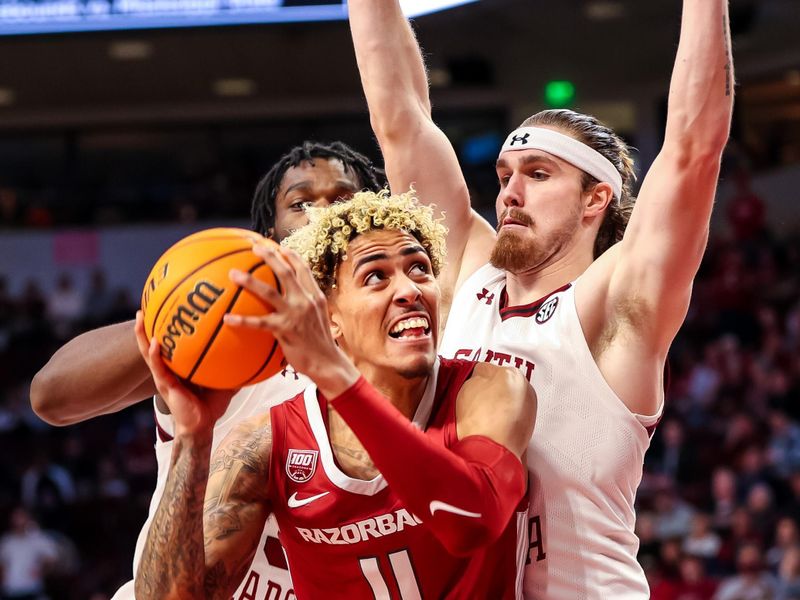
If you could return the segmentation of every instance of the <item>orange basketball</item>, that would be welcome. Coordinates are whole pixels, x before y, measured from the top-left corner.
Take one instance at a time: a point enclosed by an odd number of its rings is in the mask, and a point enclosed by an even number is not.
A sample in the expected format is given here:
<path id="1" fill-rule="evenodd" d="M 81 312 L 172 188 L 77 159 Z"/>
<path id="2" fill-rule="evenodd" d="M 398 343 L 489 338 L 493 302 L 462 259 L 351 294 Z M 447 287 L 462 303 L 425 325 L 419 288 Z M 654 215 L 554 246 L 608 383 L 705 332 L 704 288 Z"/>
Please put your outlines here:
<path id="1" fill-rule="evenodd" d="M 254 242 L 272 245 L 276 243 L 252 231 L 234 228 L 214 228 L 190 235 L 169 248 L 157 262 L 148 277 L 142 296 L 144 329 L 149 340 L 154 336 L 159 342 L 164 363 L 178 376 L 194 384 L 214 389 L 234 389 L 266 379 L 282 368 L 283 354 L 276 340 L 269 331 L 229 327 L 222 322 L 224 314 L 261 315 L 271 311 L 270 307 L 245 289 L 233 283 L 228 276 L 230 269 L 237 268 L 280 290 L 280 285 L 269 267 L 251 251 Z"/>

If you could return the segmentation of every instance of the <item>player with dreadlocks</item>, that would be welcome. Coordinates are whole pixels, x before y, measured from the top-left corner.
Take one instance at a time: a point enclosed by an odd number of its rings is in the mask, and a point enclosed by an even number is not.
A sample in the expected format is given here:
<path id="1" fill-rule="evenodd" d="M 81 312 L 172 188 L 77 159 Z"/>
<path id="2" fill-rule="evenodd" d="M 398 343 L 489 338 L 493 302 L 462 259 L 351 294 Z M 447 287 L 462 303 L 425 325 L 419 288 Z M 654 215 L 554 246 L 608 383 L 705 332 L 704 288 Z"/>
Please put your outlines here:
<path id="1" fill-rule="evenodd" d="M 316 182 L 317 201 L 306 201 L 311 205 L 329 204 L 331 199 L 351 197 L 354 191 L 365 189 L 376 191 L 382 187 L 382 172 L 376 169 L 369 159 L 343 143 L 336 141 L 326 145 L 305 140 L 302 145 L 293 148 L 279 159 L 257 185 L 253 199 L 251 213 L 253 230 L 279 241 L 286 237 L 289 232 L 305 224 L 307 220 L 304 213 L 295 201 L 279 202 L 279 192 L 283 189 L 284 197 L 290 188 L 301 189 L 307 193 Z M 340 186 L 331 194 L 325 195 L 324 184 L 334 184 Z M 302 180 L 306 180 L 302 186 L 295 188 Z M 276 221 L 280 224 L 276 230 Z"/>
<path id="2" fill-rule="evenodd" d="M 147 521 L 140 534 L 134 558 L 134 572 L 140 556 L 153 514 L 163 493 L 172 449 L 173 421 L 166 406 L 156 395 L 156 388 L 149 370 L 137 348 L 133 320 L 84 333 L 64 345 L 36 375 L 31 386 L 31 403 L 36 413 L 47 422 L 56 425 L 70 425 L 101 415 L 115 412 L 149 397 L 154 397 L 157 433 L 156 453 L 158 464 L 158 478 Z M 366 157 L 339 141 L 326 144 L 307 141 L 290 150 L 278 160 L 258 184 L 252 202 L 252 226 L 254 230 L 278 241 L 307 223 L 305 208 L 326 206 L 362 190 L 377 191 L 382 188 L 383 173 Z M 246 418 L 269 409 L 271 403 L 292 397 L 309 384 L 307 379 L 288 368 L 269 379 L 240 391 L 227 413 L 218 421 L 214 430 L 214 444 L 220 442 L 234 426 Z M 235 597 L 284 597 L 291 585 L 283 552 L 277 540 L 277 528 L 270 519 L 265 528 L 254 560 Z M 112 600 L 134 600 L 133 582 L 129 581 L 118 591 Z"/>

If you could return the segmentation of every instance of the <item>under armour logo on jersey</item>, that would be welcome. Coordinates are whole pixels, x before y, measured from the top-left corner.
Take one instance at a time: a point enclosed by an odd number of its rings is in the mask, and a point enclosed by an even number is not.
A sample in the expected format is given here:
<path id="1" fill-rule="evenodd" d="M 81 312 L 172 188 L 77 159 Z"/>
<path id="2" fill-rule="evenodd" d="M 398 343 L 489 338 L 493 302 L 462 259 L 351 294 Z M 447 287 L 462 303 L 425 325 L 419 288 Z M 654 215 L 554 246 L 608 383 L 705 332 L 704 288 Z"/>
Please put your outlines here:
<path id="1" fill-rule="evenodd" d="M 283 369 L 280 374 L 285 378 L 290 377 L 288 376 L 293 376 L 295 381 L 299 380 L 299 376 L 297 372 L 294 368 L 287 364 L 285 364 Z"/>
<path id="2" fill-rule="evenodd" d="M 513 146 L 517 144 L 526 145 L 531 134 L 526 132 L 524 135 L 514 135 L 511 140 L 508 146 Z"/>
<path id="3" fill-rule="evenodd" d="M 318 450 L 304 450 L 290 449 L 288 453 L 286 464 L 286 472 L 290 479 L 298 483 L 304 483 L 308 481 L 313 477 L 316 467 L 318 455 Z"/>
<path id="4" fill-rule="evenodd" d="M 495 296 L 494 292 L 490 294 L 486 288 L 483 288 L 481 292 L 476 295 L 479 301 L 485 300 L 485 305 L 491 305 Z"/>
<path id="5" fill-rule="evenodd" d="M 559 300 L 560 299 L 556 296 L 544 303 L 536 314 L 535 319 L 536 323 L 543 324 L 549 320 L 553 315 L 557 307 Z"/>

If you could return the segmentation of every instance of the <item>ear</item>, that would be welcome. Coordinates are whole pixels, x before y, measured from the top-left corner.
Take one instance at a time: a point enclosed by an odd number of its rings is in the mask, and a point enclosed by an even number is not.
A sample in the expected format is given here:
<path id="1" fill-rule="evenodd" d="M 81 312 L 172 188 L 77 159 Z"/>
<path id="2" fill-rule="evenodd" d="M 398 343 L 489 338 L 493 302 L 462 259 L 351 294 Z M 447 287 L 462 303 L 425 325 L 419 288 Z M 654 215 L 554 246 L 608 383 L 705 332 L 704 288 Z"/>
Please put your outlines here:
<path id="1" fill-rule="evenodd" d="M 275 240 L 275 230 L 274 225 L 273 227 L 269 227 L 266 232 L 265 237 Z"/>
<path id="2" fill-rule="evenodd" d="M 343 331 L 342 331 L 340 314 L 338 312 L 336 308 L 336 303 L 334 298 L 335 294 L 335 289 L 328 297 L 328 308 L 330 328 L 331 334 L 338 345 L 343 336 Z"/>
<path id="3" fill-rule="evenodd" d="M 588 192 L 587 201 L 584 212 L 584 217 L 591 218 L 602 214 L 613 200 L 613 190 L 609 183 L 602 182 L 597 184 Z"/>

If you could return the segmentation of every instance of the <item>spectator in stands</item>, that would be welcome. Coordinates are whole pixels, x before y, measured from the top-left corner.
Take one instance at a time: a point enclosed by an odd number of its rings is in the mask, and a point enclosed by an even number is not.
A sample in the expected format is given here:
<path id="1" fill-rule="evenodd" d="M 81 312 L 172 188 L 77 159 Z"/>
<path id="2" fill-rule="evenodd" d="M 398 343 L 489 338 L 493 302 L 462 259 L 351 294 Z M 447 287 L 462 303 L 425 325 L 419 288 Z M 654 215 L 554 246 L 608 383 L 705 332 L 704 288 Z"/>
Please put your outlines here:
<path id="1" fill-rule="evenodd" d="M 77 289 L 71 276 L 67 273 L 61 273 L 55 288 L 48 297 L 47 304 L 47 316 L 56 331 L 56 335 L 62 339 L 71 335 L 73 326 L 84 317 L 85 301 L 83 294 Z"/>
<path id="2" fill-rule="evenodd" d="M 777 474 L 783 477 L 788 477 L 790 473 L 800 469 L 800 427 L 797 423 L 793 423 L 782 409 L 777 407 L 770 410 L 769 422 L 771 433 L 768 451 L 768 461 Z M 781 377 L 786 381 L 784 388 L 788 387 L 788 377 Z"/>
<path id="3" fill-rule="evenodd" d="M 733 514 L 737 506 L 736 489 L 737 487 L 736 476 L 732 469 L 725 467 L 717 467 L 712 474 L 711 484 L 713 516 L 712 519 L 714 527 L 718 529 L 726 529 L 730 527 Z"/>
<path id="4" fill-rule="evenodd" d="M 776 518 L 774 503 L 774 495 L 772 489 L 766 483 L 758 483 L 751 488 L 746 501 L 746 506 L 752 520 L 753 526 L 757 531 L 767 532 L 767 538 L 775 530 Z"/>
<path id="5" fill-rule="evenodd" d="M 690 532 L 693 517 L 695 510 L 679 496 L 672 482 L 664 482 L 656 492 L 655 500 L 656 520 L 656 532 L 659 539 L 664 540 L 672 538 L 681 539 Z"/>
<path id="6" fill-rule="evenodd" d="M 800 546 L 800 531 L 798 531 L 798 525 L 795 519 L 789 516 L 783 516 L 778 521 L 775 530 L 775 537 L 773 546 L 769 549 L 766 555 L 767 566 L 775 573 L 781 564 L 785 555 L 792 549 Z"/>
<path id="7" fill-rule="evenodd" d="M 45 584 L 45 577 L 48 571 L 55 563 L 58 557 L 58 547 L 51 537 L 40 530 L 38 524 L 27 510 L 18 506 L 12 511 L 10 521 L 10 531 L 0 538 L 0 572 L 2 576 L 2 600 L 38 600 L 44 598 Z"/>
<path id="8" fill-rule="evenodd" d="M 764 202 L 752 189 L 752 179 L 748 171 L 742 168 L 738 170 L 735 177 L 736 189 L 728 207 L 727 215 L 733 238 L 738 243 L 750 243 L 763 238 L 765 232 L 766 210 Z"/>
<path id="9" fill-rule="evenodd" d="M 44 449 L 38 449 L 27 469 L 23 472 L 21 480 L 21 498 L 24 505 L 40 514 L 44 520 L 45 526 L 54 525 L 59 519 L 66 505 L 71 504 L 76 498 L 75 487 L 71 476 L 67 470 L 52 461 L 50 457 Z"/>
<path id="10" fill-rule="evenodd" d="M 786 552 L 781 561 L 778 573 L 778 579 L 776 600 L 800 600 L 800 547 L 796 546 L 792 546 Z"/>
<path id="11" fill-rule="evenodd" d="M 658 429 L 657 438 L 648 452 L 647 462 L 651 473 L 660 475 L 669 481 L 685 485 L 694 479 L 694 468 L 697 462 L 695 449 L 685 439 L 684 425 L 676 418 L 669 418 L 664 421 Z"/>
<path id="12" fill-rule="evenodd" d="M 115 308 L 115 300 L 114 293 L 109 289 L 106 276 L 102 269 L 96 268 L 91 273 L 89 290 L 86 296 L 86 305 L 85 309 L 86 321 L 85 328 L 95 328 L 110 323 L 109 316 Z"/>
<path id="13" fill-rule="evenodd" d="M 673 600 L 704 600 L 712 598 L 719 584 L 707 575 L 704 563 L 699 557 L 689 555 L 685 555 L 681 558 L 680 565 L 680 578 L 675 587 Z"/>
<path id="14" fill-rule="evenodd" d="M 707 567 L 713 564 L 719 553 L 721 546 L 721 538 L 712 528 L 712 523 L 711 516 L 705 513 L 696 513 L 692 521 L 691 530 L 683 542 L 683 552 L 687 555 L 699 558 L 704 561 Z"/>
<path id="15" fill-rule="evenodd" d="M 736 565 L 738 574 L 723 580 L 713 600 L 774 600 L 777 592 L 777 582 L 774 576 L 767 571 L 765 567 L 760 546 L 753 543 L 745 543 L 738 549 Z"/>

